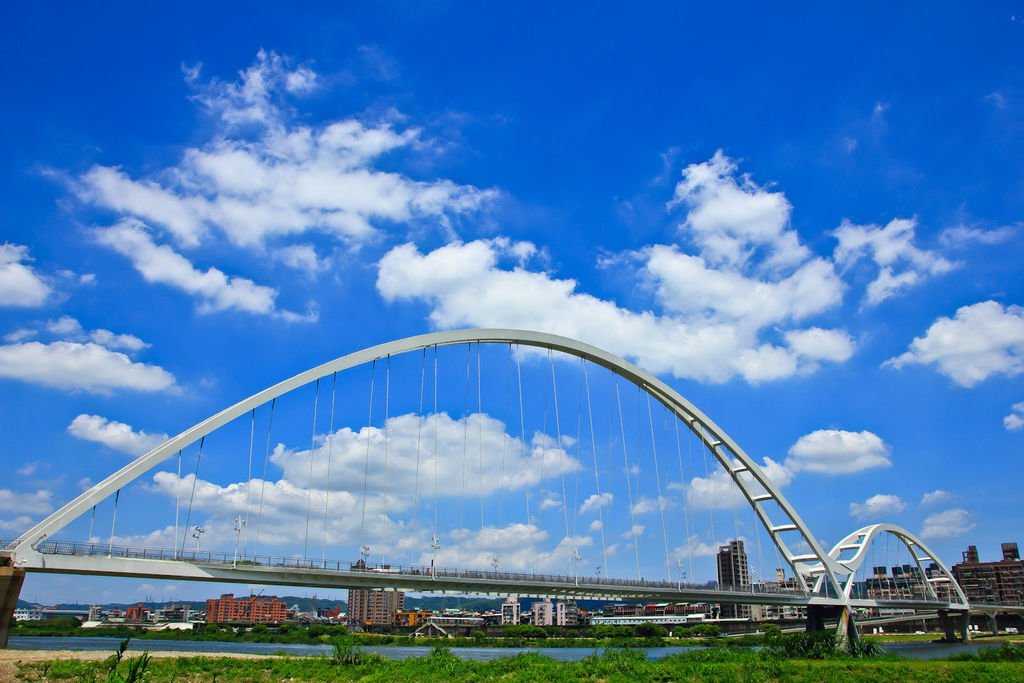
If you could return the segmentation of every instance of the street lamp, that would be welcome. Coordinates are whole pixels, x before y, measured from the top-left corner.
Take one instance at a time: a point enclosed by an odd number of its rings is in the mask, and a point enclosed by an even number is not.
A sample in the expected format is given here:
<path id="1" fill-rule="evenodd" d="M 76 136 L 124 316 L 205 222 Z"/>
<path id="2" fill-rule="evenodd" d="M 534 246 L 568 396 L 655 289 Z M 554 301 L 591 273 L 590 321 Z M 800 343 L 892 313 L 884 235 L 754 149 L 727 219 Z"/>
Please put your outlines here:
<path id="1" fill-rule="evenodd" d="M 246 521 L 239 514 L 234 521 L 234 530 L 236 534 L 235 546 L 234 547 L 233 567 L 237 567 L 238 551 L 241 531 L 245 527 Z"/>
<path id="2" fill-rule="evenodd" d="M 370 546 L 366 545 L 362 545 L 360 549 L 360 556 L 365 569 L 366 566 L 366 559 L 368 558 L 370 551 Z"/>
<path id="3" fill-rule="evenodd" d="M 492 557 L 491 562 L 492 567 L 494 572 L 497 573 L 498 568 L 499 564 L 499 558 L 495 556 L 496 557 Z"/>
<path id="4" fill-rule="evenodd" d="M 432 551 L 431 566 L 430 571 L 432 581 L 435 579 L 435 561 L 437 552 L 441 546 L 439 537 L 435 534 L 431 537 L 431 544 L 430 544 Z"/>
<path id="5" fill-rule="evenodd" d="M 682 589 L 682 585 L 685 579 L 685 571 L 683 571 L 684 564 L 682 558 L 677 558 L 677 567 L 680 573 L 679 576 L 679 582 L 678 587 L 681 592 Z"/>
<path id="6" fill-rule="evenodd" d="M 196 551 L 198 554 L 200 547 L 200 539 L 202 534 L 205 533 L 205 529 L 201 526 L 195 526 L 193 530 L 192 536 L 196 541 Z"/>

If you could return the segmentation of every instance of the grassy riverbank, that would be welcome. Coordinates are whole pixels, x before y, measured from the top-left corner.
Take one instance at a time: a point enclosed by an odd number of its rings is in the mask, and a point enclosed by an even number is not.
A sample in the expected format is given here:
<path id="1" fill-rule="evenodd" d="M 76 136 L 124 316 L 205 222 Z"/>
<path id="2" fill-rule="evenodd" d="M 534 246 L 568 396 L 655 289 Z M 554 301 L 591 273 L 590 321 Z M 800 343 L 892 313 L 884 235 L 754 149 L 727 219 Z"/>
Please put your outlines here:
<path id="1" fill-rule="evenodd" d="M 725 649 L 673 655 L 651 662 L 640 652 L 625 650 L 590 656 L 578 662 L 557 662 L 538 654 L 526 654 L 484 662 L 465 661 L 440 648 L 425 657 L 394 662 L 375 655 L 352 651 L 339 658 L 258 657 L 249 659 L 210 657 L 185 657 L 154 659 L 147 664 L 146 681 L 216 681 L 227 683 L 238 681 L 455 681 L 487 681 L 495 679 L 506 681 L 655 681 L 678 680 L 709 681 L 889 681 L 894 680 L 924 683 L 1010 681 L 1024 680 L 1024 661 L 906 661 L 888 657 L 861 659 L 837 656 L 821 660 L 787 658 L 771 653 Z M 26 681 L 87 681 L 108 679 L 104 663 L 72 660 L 18 663 L 17 677 Z M 118 672 L 127 671 L 127 659 Z"/>

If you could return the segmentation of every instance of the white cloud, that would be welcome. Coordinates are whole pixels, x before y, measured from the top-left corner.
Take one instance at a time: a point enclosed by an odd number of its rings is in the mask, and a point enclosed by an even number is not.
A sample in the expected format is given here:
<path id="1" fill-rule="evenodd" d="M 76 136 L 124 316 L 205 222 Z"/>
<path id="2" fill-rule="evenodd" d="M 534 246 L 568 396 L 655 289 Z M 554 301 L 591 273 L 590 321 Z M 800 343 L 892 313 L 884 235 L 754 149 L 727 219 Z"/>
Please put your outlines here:
<path id="1" fill-rule="evenodd" d="M 1024 428 L 1024 402 L 1014 403 L 1010 413 L 1003 418 L 1003 422 L 1005 429 L 1015 431 Z"/>
<path id="2" fill-rule="evenodd" d="M 41 307 L 51 295 L 53 289 L 27 264 L 30 260 L 28 247 L 4 242 L 0 246 L 0 306 L 25 307 Z"/>
<path id="3" fill-rule="evenodd" d="M 868 285 L 866 300 L 869 305 L 876 305 L 897 294 L 901 290 L 920 283 L 925 277 L 945 274 L 959 266 L 933 252 L 921 249 L 914 245 L 916 219 L 894 219 L 883 227 L 876 225 L 857 225 L 845 220 L 833 233 L 838 242 L 834 255 L 835 261 L 841 266 L 850 267 L 866 256 L 879 268 L 877 277 Z"/>
<path id="4" fill-rule="evenodd" d="M 687 166 L 670 207 L 685 205 L 688 214 L 680 232 L 697 246 L 698 254 L 685 253 L 678 245 L 657 245 L 600 259 L 604 267 L 636 268 L 634 275 L 652 292 L 660 310 L 631 310 L 577 290 L 576 280 L 560 279 L 529 265 L 537 246 L 504 238 L 452 243 L 424 254 L 412 243 L 395 247 L 380 260 L 377 289 L 386 300 L 419 300 L 431 306 L 430 319 L 436 327 L 484 326 L 538 329 L 584 340 L 634 360 L 651 372 L 720 383 L 738 376 L 755 383 L 815 370 L 821 361 L 843 362 L 851 356 L 854 345 L 846 331 L 801 327 L 805 320 L 840 305 L 844 286 L 828 260 L 812 257 L 789 225 L 789 203 L 781 193 L 770 193 L 737 173 L 735 164 L 719 151 L 709 162 Z"/>
<path id="5" fill-rule="evenodd" d="M 1002 243 L 1012 238 L 1016 231 L 1016 226 L 1004 226 L 989 230 L 963 225 L 947 228 L 940 235 L 940 242 L 946 247 L 962 247 L 974 244 L 979 244 L 988 246 Z"/>
<path id="6" fill-rule="evenodd" d="M 887 467 L 891 465 L 889 448 L 880 437 L 869 431 L 854 432 L 834 429 L 825 429 L 812 432 L 799 438 L 789 450 L 785 465 L 791 472 L 806 471 L 835 475 L 853 473 L 877 467 Z"/>
<path id="7" fill-rule="evenodd" d="M 538 508 L 542 511 L 549 509 L 560 509 L 562 504 L 558 496 L 554 494 L 548 494 L 542 498 Z"/>
<path id="8" fill-rule="evenodd" d="M 613 502 L 613 494 L 609 492 L 604 492 L 600 494 L 593 494 L 588 497 L 580 507 L 580 513 L 595 512 L 601 508 Z"/>
<path id="9" fill-rule="evenodd" d="M 693 557 L 712 557 L 717 555 L 719 545 L 723 545 L 726 543 L 708 543 L 701 541 L 697 535 L 693 534 L 688 537 L 687 541 L 683 545 L 673 548 L 671 552 L 672 558 L 676 561 Z"/>
<path id="10" fill-rule="evenodd" d="M 21 467 L 16 470 L 19 475 L 27 477 L 31 476 L 37 472 L 41 463 L 38 461 L 32 461 L 25 464 Z"/>
<path id="11" fill-rule="evenodd" d="M 740 323 L 731 317 L 659 315 L 649 312 L 634 312 L 588 294 L 576 292 L 576 281 L 556 279 L 545 273 L 530 271 L 519 265 L 503 269 L 499 261 L 516 257 L 517 245 L 503 238 L 450 244 L 425 254 L 409 243 L 394 248 L 381 259 L 377 283 L 378 290 L 387 301 L 409 299 L 426 301 L 431 307 L 430 319 L 437 328 L 468 326 L 537 329 L 586 341 L 636 361 L 648 371 L 719 383 L 738 375 L 752 382 L 785 378 L 822 358 L 818 350 L 809 358 L 794 350 L 758 341 L 759 324 Z M 781 305 L 778 314 L 787 317 L 797 316 L 792 305 Z"/>
<path id="12" fill-rule="evenodd" d="M 850 503 L 849 510 L 851 516 L 858 519 L 876 518 L 885 515 L 892 515 L 903 511 L 907 504 L 898 495 L 888 494 L 875 494 L 862 503 Z"/>
<path id="13" fill-rule="evenodd" d="M 959 497 L 954 494 L 940 489 L 923 494 L 921 501 L 921 505 L 925 506 L 950 502 L 951 502 Z"/>
<path id="14" fill-rule="evenodd" d="M 970 515 L 966 510 L 957 508 L 932 514 L 925 518 L 920 535 L 923 539 L 940 539 L 960 536 L 974 529 L 976 525 L 970 520 Z"/>
<path id="15" fill-rule="evenodd" d="M 772 268 L 794 266 L 806 260 L 810 252 L 799 241 L 796 233 L 789 228 L 791 205 L 782 193 L 769 192 L 752 181 L 749 175 L 737 176 L 737 165 L 719 149 L 708 162 L 692 164 L 685 168 L 670 206 L 684 205 L 689 209 L 683 227 L 689 231 L 705 258 L 713 264 L 737 267 L 746 265 L 758 249 L 768 250 L 765 265 Z"/>
<path id="16" fill-rule="evenodd" d="M 1012 305 L 1006 307 L 992 300 L 958 308 L 953 318 L 941 317 L 931 324 L 923 336 L 914 339 L 905 353 L 887 361 L 882 365 L 899 368 L 909 364 L 934 365 L 942 373 L 961 386 L 971 387 L 994 375 L 1016 376 L 1024 372 L 1024 308 Z"/>
<path id="17" fill-rule="evenodd" d="M 663 496 L 655 498 L 647 497 L 640 497 L 634 504 L 631 513 L 637 515 L 642 514 L 646 514 L 657 511 L 664 511 L 674 507 L 674 502 Z"/>
<path id="18" fill-rule="evenodd" d="M 125 354 L 109 350 L 93 342 L 85 343 L 59 341 L 50 343 L 30 342 L 0 346 L 0 377 L 9 378 L 66 390 L 79 390 L 96 393 L 107 393 L 116 389 L 127 389 L 139 391 L 159 391 L 175 388 L 175 376 L 158 366 L 134 362 Z"/>
<path id="19" fill-rule="evenodd" d="M 538 432 L 528 445 L 518 438 L 507 434 L 501 421 L 487 415 L 476 413 L 456 420 L 445 414 L 421 416 L 412 413 L 389 418 L 387 423 L 388 471 L 378 464 L 384 451 L 385 430 L 377 427 L 363 427 L 356 431 L 346 427 L 335 431 L 332 439 L 320 434 L 312 462 L 312 477 L 326 489 L 328 461 L 330 455 L 332 489 L 359 483 L 360 491 L 366 470 L 367 444 L 368 437 L 371 456 L 367 482 L 368 490 L 410 496 L 416 487 L 417 457 L 420 473 L 427 472 L 432 479 L 436 467 L 438 482 L 460 482 L 465 471 L 466 482 L 472 482 L 476 491 L 485 495 L 501 490 L 512 490 L 541 483 L 543 479 L 577 471 L 581 465 L 562 448 L 553 447 L 553 440 Z M 295 482 L 306 482 L 310 475 L 310 450 L 292 450 L 278 444 L 271 456 L 271 461 L 283 469 L 285 479 Z M 464 469 L 462 459 L 466 431 L 475 436 L 468 449 Z M 420 490 L 427 484 L 421 473 Z M 437 451 L 433 441 L 436 429 Z M 445 457 L 454 452 L 460 457 Z M 502 470 L 505 477 L 496 476 Z M 553 505 L 561 505 L 556 498 Z"/>
<path id="20" fill-rule="evenodd" d="M 37 330 L 26 328 L 19 328 L 3 336 L 3 341 L 10 343 L 14 343 L 19 342 L 36 337 L 39 334 Z"/>
<path id="21" fill-rule="evenodd" d="M 21 493 L 6 489 L 0 489 L 0 511 L 28 514 L 46 514 L 54 510 L 51 503 L 52 493 L 47 490 L 40 490 L 33 493 Z"/>
<path id="22" fill-rule="evenodd" d="M 168 246 L 156 244 L 143 224 L 133 219 L 125 219 L 110 227 L 97 230 L 95 234 L 99 242 L 127 257 L 147 282 L 164 284 L 188 293 L 198 299 L 198 312 L 203 313 L 236 310 L 249 313 L 273 315 L 289 321 L 315 321 L 317 316 L 311 313 L 305 315 L 277 309 L 275 302 L 278 292 L 273 288 L 257 284 L 251 280 L 236 276 L 228 276 L 217 268 L 210 268 L 205 271 L 198 270 L 188 259 Z"/>
<path id="23" fill-rule="evenodd" d="M 112 449 L 137 456 L 142 455 L 167 440 L 168 436 L 164 434 L 150 434 L 144 431 L 136 431 L 128 424 L 110 420 L 97 415 L 79 414 L 67 427 L 68 432 L 77 438 L 102 444 Z"/>
<path id="24" fill-rule="evenodd" d="M 292 67 L 287 58 L 261 50 L 254 64 L 241 73 L 238 82 L 199 82 L 199 69 L 186 70 L 186 77 L 196 90 L 195 99 L 219 120 L 218 130 L 209 144 L 188 148 L 177 165 L 145 178 L 133 178 L 117 167 L 95 166 L 77 180 L 76 192 L 82 200 L 139 219 L 169 232 L 181 247 L 193 248 L 217 232 L 237 246 L 262 248 L 266 243 L 313 232 L 325 233 L 354 246 L 372 239 L 381 226 L 424 219 L 444 225 L 451 216 L 473 212 L 491 200 L 496 193 L 442 179 L 421 182 L 394 172 L 378 170 L 374 167 L 389 151 L 419 148 L 422 132 L 414 128 L 396 131 L 388 123 L 372 124 L 349 117 L 314 127 L 293 122 L 285 94 L 307 93 L 317 83 L 317 75 L 306 66 Z"/>
<path id="25" fill-rule="evenodd" d="M 10 520 L 0 520 L 0 532 L 17 535 L 22 533 L 30 529 L 35 521 L 32 517 L 22 515 Z"/>
<path id="26" fill-rule="evenodd" d="M 65 315 L 58 319 L 48 321 L 45 326 L 46 330 L 66 340 L 85 342 L 83 341 L 91 341 L 109 349 L 117 349 L 135 352 L 142 350 L 151 346 L 134 335 L 126 334 L 117 334 L 105 329 L 85 331 L 79 321 L 72 317 Z"/>
<path id="27" fill-rule="evenodd" d="M 644 532 L 646 528 L 645 525 L 640 524 L 636 524 L 631 526 L 629 530 L 621 534 L 621 538 L 628 540 L 632 540 L 634 537 L 639 538 Z"/>
<path id="28" fill-rule="evenodd" d="M 601 520 L 595 518 L 589 525 L 589 530 L 592 532 L 596 532 L 600 531 L 603 527 Z"/>

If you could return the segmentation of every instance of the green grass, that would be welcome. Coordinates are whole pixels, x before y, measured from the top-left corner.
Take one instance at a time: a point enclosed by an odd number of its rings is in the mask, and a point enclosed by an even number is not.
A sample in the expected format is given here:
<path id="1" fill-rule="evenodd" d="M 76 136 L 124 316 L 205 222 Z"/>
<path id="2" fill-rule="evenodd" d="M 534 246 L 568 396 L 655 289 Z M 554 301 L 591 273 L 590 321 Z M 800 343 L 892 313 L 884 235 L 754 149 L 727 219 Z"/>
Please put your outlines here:
<path id="1" fill-rule="evenodd" d="M 186 657 L 151 660 L 144 680 L 185 682 L 217 680 L 223 683 L 291 680 L 298 681 L 492 681 L 544 681 L 550 683 L 565 681 L 673 681 L 677 680 L 750 682 L 789 681 L 802 682 L 837 681 L 866 681 L 882 683 L 894 680 L 927 683 L 1007 681 L 1024 681 L 1024 663 L 999 661 L 909 661 L 890 658 L 872 659 L 834 658 L 822 660 L 786 659 L 749 650 L 717 649 L 669 656 L 657 661 L 648 661 L 642 652 L 623 650 L 590 656 L 578 662 L 560 663 L 538 654 L 522 654 L 489 662 L 463 661 L 444 648 L 437 648 L 429 656 L 398 662 L 372 655 L 354 656 L 349 651 L 333 661 L 329 657 L 239 659 Z M 20 680 L 91 681 L 99 663 L 68 660 L 60 660 L 23 666 L 19 672 Z"/>

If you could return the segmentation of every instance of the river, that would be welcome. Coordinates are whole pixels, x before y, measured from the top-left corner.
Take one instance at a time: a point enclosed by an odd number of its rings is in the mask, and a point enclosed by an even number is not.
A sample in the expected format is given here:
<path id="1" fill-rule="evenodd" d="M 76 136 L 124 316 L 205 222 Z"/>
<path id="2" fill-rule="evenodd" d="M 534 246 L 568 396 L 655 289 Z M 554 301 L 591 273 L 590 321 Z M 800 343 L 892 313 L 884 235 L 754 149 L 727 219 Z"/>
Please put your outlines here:
<path id="1" fill-rule="evenodd" d="M 322 656 L 330 654 L 331 646 L 321 645 L 173 640 L 149 640 L 137 639 L 130 643 L 129 652 L 137 654 L 145 650 L 205 653 L 232 653 L 257 655 L 286 654 L 298 656 Z M 12 636 L 9 642 L 9 649 L 40 650 L 68 650 L 115 651 L 121 639 L 106 637 L 48 637 Z M 541 654 L 557 661 L 577 661 L 595 652 L 595 648 L 528 648 L 452 647 L 452 653 L 464 659 L 476 661 L 486 661 L 528 652 Z M 883 644 L 887 652 L 911 659 L 937 659 L 999 645 L 996 643 L 964 643 L 949 644 L 917 642 Z M 432 646 L 366 646 L 361 648 L 364 652 L 374 652 L 395 660 L 426 656 L 432 651 Z M 660 648 L 642 648 L 649 659 L 654 660 L 673 654 L 704 649 L 700 647 L 664 647 Z"/>

